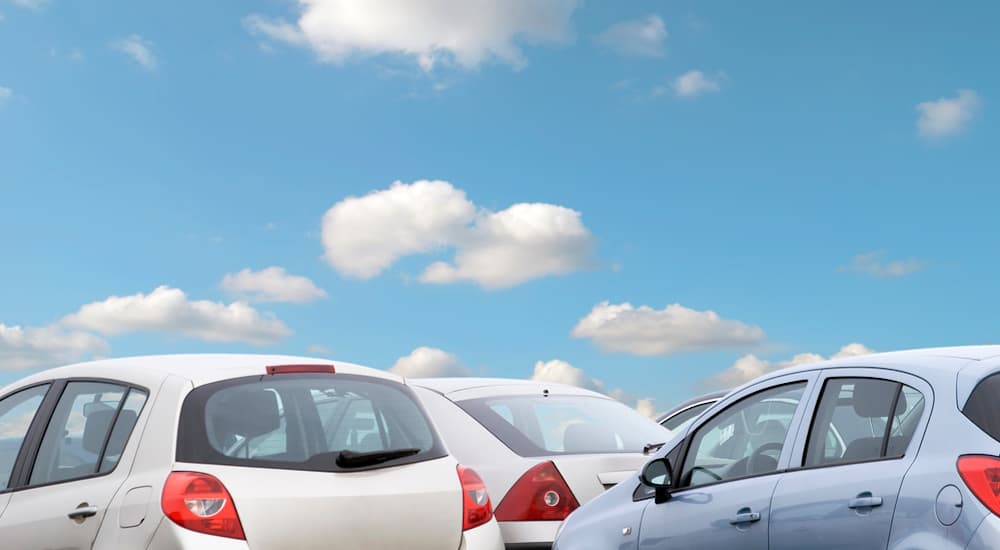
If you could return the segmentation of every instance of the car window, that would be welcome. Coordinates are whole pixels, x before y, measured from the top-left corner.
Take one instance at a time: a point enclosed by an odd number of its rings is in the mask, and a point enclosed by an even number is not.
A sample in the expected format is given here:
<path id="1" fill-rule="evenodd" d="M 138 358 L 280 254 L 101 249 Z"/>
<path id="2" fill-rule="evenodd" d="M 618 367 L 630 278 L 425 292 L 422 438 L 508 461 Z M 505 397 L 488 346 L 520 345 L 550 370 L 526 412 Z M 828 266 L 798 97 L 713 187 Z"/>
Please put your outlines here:
<path id="1" fill-rule="evenodd" d="M 30 476 L 30 485 L 36 485 L 70 480 L 95 474 L 116 413 L 127 391 L 125 387 L 109 383 L 87 382 L 71 382 L 66 385 L 48 425 Z"/>
<path id="2" fill-rule="evenodd" d="M 687 422 L 696 418 L 714 403 L 712 402 L 699 404 L 679 412 L 661 422 L 661 425 L 666 428 L 672 430 L 676 430 Z"/>
<path id="3" fill-rule="evenodd" d="M 0 401 L 0 492 L 8 489 L 14 465 L 28 430 L 49 387 L 47 384 L 26 389 L 8 396 Z"/>
<path id="4" fill-rule="evenodd" d="M 134 388 L 129 390 L 128 394 L 117 416 L 99 469 L 99 473 L 105 473 L 113 470 L 119 461 L 135 425 L 148 397 L 145 391 Z"/>
<path id="5" fill-rule="evenodd" d="M 1000 442 L 1000 374 L 993 374 L 980 381 L 974 389 L 962 410 L 963 414 L 968 418 L 979 428 L 994 439 Z"/>
<path id="6" fill-rule="evenodd" d="M 359 376 L 337 374 L 326 376 L 303 376 L 281 375 L 230 380 L 197 388 L 186 399 L 182 409 L 178 448 L 178 459 L 190 462 L 322 471 L 333 471 L 357 466 L 343 466 L 338 462 L 341 452 L 372 453 L 384 451 L 408 451 L 396 459 L 373 462 L 364 466 L 393 465 L 444 456 L 429 422 L 410 391 L 401 384 Z"/>
<path id="7" fill-rule="evenodd" d="M 514 395 L 483 398 L 461 401 L 457 404 L 517 454 L 524 456 L 546 456 L 556 454 L 629 453 L 640 452 L 646 444 L 665 442 L 671 433 L 631 408 L 611 399 L 581 395 L 557 396 Z"/>
<path id="8" fill-rule="evenodd" d="M 681 474 L 681 487 L 689 487 L 777 471 L 779 457 L 806 384 L 802 382 L 780 386 L 747 397 L 731 405 L 698 428 L 693 434 Z"/>
<path id="9" fill-rule="evenodd" d="M 825 383 L 810 432 L 804 466 L 833 465 L 902 456 L 914 433 L 923 411 L 924 397 L 918 390 L 893 381 L 861 378 L 857 379 L 830 379 Z"/>

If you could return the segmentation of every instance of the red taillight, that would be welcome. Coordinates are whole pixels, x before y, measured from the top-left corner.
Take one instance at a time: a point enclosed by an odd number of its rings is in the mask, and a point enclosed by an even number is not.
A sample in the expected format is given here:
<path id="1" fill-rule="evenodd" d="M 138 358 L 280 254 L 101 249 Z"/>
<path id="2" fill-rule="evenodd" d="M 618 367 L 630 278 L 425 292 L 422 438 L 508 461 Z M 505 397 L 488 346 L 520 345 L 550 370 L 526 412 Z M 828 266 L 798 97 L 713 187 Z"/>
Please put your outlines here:
<path id="1" fill-rule="evenodd" d="M 463 492 L 463 531 L 474 528 L 489 522 L 493 515 L 492 505 L 485 484 L 477 473 L 470 468 L 458 465 L 457 469 Z"/>
<path id="2" fill-rule="evenodd" d="M 957 464 L 960 475 L 968 487 L 979 500 L 994 514 L 1000 516 L 1000 459 L 989 456 L 968 455 L 960 457 Z"/>
<path id="3" fill-rule="evenodd" d="M 546 461 L 535 466 L 526 472 L 513 486 L 497 507 L 496 514 L 498 521 L 558 521 L 564 519 L 580 505 L 552 461 Z"/>
<path id="4" fill-rule="evenodd" d="M 324 373 L 335 374 L 335 369 L 334 365 L 324 364 L 292 364 L 288 365 L 267 366 L 266 371 L 268 375 L 285 374 L 314 373 Z"/>
<path id="5" fill-rule="evenodd" d="M 165 516 L 181 527 L 197 532 L 231 538 L 245 540 L 245 535 L 235 505 L 229 492 L 217 478 L 208 474 L 193 472 L 171 472 L 165 483 L 161 500 L 161 505 Z"/>

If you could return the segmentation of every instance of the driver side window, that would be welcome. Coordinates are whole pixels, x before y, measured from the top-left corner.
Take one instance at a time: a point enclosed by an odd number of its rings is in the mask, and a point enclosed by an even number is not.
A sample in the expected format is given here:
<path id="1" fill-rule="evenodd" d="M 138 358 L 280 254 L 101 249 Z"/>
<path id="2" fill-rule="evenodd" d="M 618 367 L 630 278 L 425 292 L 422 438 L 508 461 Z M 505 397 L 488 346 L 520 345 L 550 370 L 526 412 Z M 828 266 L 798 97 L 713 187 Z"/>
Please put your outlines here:
<path id="1" fill-rule="evenodd" d="M 778 460 L 792 421 L 806 386 L 805 382 L 779 386 L 747 397 L 730 406 L 697 429 L 693 436 L 684 464 L 680 487 L 691 487 L 773 472 L 778 469 Z"/>

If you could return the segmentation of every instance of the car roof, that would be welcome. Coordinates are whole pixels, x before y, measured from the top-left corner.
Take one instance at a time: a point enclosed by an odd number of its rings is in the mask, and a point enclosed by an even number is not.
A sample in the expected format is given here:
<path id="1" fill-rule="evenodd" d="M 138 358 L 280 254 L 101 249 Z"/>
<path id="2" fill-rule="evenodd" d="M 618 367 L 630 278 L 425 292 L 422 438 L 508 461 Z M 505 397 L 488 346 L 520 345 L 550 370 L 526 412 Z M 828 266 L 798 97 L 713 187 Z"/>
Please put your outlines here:
<path id="1" fill-rule="evenodd" d="M 549 395 L 578 395 L 611 399 L 601 393 L 570 385 L 542 381 L 494 378 L 468 377 L 443 377 L 433 378 L 407 379 L 410 385 L 429 389 L 445 396 L 454 401 L 486 397 L 499 396 L 540 395 L 547 390 Z"/>
<path id="2" fill-rule="evenodd" d="M 196 386 L 230 378 L 266 374 L 266 366 L 298 364 L 316 364 L 333 365 L 338 373 L 363 375 L 403 382 L 402 378 L 388 372 L 343 362 L 307 357 L 284 355 L 243 354 L 178 354 L 170 355 L 139 356 L 91 361 L 46 370 L 28 376 L 1 390 L 0 394 L 6 393 L 9 388 L 29 385 L 33 383 L 62 378 L 102 378 L 122 381 L 148 387 L 154 387 L 171 375 L 189 380 Z"/>

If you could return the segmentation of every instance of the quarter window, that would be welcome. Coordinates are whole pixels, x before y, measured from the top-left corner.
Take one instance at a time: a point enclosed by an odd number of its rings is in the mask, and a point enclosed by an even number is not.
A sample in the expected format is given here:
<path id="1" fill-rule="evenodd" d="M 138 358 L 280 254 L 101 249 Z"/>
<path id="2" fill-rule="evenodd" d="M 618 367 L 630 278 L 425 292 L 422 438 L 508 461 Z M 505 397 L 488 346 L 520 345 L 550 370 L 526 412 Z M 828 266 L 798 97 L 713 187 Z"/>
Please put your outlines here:
<path id="1" fill-rule="evenodd" d="M 730 406 L 697 429 L 694 433 L 681 476 L 680 487 L 690 487 L 755 475 L 761 475 L 777 471 L 779 458 L 794 416 L 806 385 L 802 382 L 773 388 L 750 396 Z"/>
<path id="2" fill-rule="evenodd" d="M 28 430 L 40 406 L 49 387 L 48 385 L 42 385 L 23 390 L 0 400 L 0 493 L 10 487 L 10 480 L 14 465 Z"/>
<path id="3" fill-rule="evenodd" d="M 830 379 L 825 384 L 810 433 L 803 466 L 824 466 L 903 456 L 921 418 L 924 407 L 924 397 L 918 390 L 893 381 L 874 379 Z"/>

